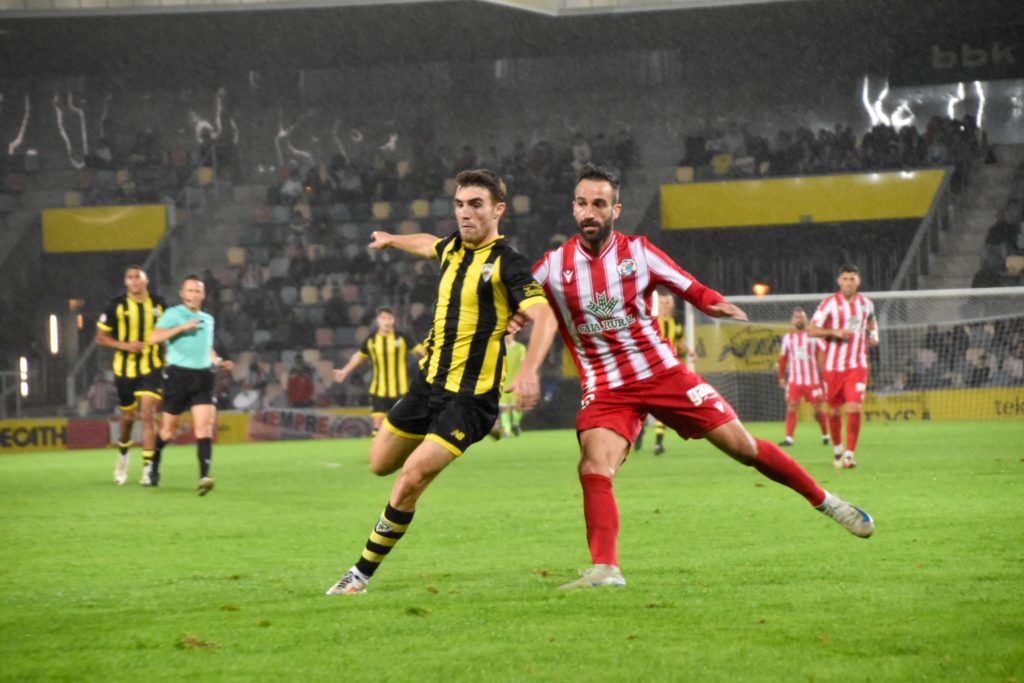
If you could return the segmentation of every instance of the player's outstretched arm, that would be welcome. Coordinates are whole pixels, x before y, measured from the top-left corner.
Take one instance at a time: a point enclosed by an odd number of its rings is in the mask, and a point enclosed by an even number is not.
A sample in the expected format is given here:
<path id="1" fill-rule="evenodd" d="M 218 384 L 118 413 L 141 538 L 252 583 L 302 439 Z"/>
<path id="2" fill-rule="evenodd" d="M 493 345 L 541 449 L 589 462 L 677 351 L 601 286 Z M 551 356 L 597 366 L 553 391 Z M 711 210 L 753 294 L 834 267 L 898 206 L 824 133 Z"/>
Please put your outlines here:
<path id="1" fill-rule="evenodd" d="M 737 306 L 723 300 L 707 307 L 708 312 L 714 317 L 725 317 L 744 322 L 748 320 L 747 314 Z"/>
<path id="2" fill-rule="evenodd" d="M 151 332 L 148 341 L 151 344 L 158 344 L 172 338 L 181 333 L 198 328 L 201 321 L 197 318 L 192 318 L 181 324 L 171 328 L 154 328 Z"/>
<path id="3" fill-rule="evenodd" d="M 533 323 L 526 351 L 517 374 L 506 387 L 505 392 L 516 393 L 517 407 L 521 410 L 528 410 L 536 404 L 540 394 L 539 369 L 550 348 L 557 330 L 557 322 L 550 306 L 546 303 L 538 303 L 522 311 Z"/>
<path id="4" fill-rule="evenodd" d="M 436 259 L 437 255 L 433 248 L 439 240 L 437 236 L 425 233 L 421 233 L 409 235 L 396 235 L 383 231 L 373 231 L 371 235 L 370 249 L 379 251 L 389 248 L 394 248 L 420 257 Z"/>
<path id="5" fill-rule="evenodd" d="M 347 364 L 343 368 L 333 370 L 333 378 L 335 383 L 342 383 L 353 370 L 367 358 L 362 352 L 356 351 L 349 360 Z"/>

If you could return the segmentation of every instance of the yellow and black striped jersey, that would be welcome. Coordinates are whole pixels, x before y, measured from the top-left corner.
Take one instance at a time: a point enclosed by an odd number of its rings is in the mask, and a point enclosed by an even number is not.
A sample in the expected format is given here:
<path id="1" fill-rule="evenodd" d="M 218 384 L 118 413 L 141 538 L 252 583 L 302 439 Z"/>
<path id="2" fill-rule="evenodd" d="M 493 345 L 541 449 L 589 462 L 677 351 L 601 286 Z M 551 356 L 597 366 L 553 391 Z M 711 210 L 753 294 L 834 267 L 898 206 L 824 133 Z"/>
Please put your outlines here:
<path id="1" fill-rule="evenodd" d="M 669 342 L 673 350 L 681 359 L 685 360 L 684 354 L 679 354 L 679 344 L 683 339 L 685 331 L 684 324 L 673 318 L 666 318 L 658 317 L 658 322 L 661 338 Z"/>
<path id="2" fill-rule="evenodd" d="M 118 341 L 145 341 L 149 336 L 157 320 L 166 308 L 166 302 L 158 295 L 150 295 L 142 302 L 134 302 L 126 292 L 112 299 L 97 322 L 97 327 L 105 331 Z M 113 363 L 113 371 L 116 377 L 133 378 L 149 374 L 160 369 L 164 366 L 161 345 L 152 343 L 143 352 L 135 353 L 115 349 Z"/>
<path id="3" fill-rule="evenodd" d="M 360 353 L 369 358 L 372 364 L 372 379 L 369 391 L 370 395 L 382 398 L 397 398 L 408 392 L 408 382 L 407 359 L 408 353 L 421 349 L 420 345 L 414 344 L 408 336 L 400 332 L 393 332 L 383 336 L 379 331 L 365 339 L 360 348 Z"/>
<path id="4" fill-rule="evenodd" d="M 434 248 L 440 262 L 440 276 L 432 326 L 424 344 L 425 356 L 420 362 L 421 371 L 427 383 L 454 393 L 481 395 L 499 388 L 503 382 L 505 346 L 503 340 L 508 320 L 515 312 L 546 301 L 542 288 L 533 279 L 529 262 L 500 238 L 476 248 L 467 248 L 457 232 L 435 243 Z"/>

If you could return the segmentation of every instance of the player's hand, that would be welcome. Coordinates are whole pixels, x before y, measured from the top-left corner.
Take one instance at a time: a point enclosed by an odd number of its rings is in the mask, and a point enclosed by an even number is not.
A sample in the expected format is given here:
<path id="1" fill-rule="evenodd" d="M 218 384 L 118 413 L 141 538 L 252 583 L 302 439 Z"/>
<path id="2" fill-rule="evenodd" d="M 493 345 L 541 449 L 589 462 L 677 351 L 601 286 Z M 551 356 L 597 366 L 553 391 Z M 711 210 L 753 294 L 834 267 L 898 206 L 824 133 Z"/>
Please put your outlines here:
<path id="1" fill-rule="evenodd" d="M 127 347 L 126 351 L 133 353 L 139 353 L 145 350 L 147 346 L 145 342 L 141 341 L 130 341 L 126 343 Z"/>
<path id="2" fill-rule="evenodd" d="M 538 401 L 539 397 L 539 378 L 537 372 L 526 372 L 520 371 L 505 388 L 505 393 L 516 393 L 516 407 L 522 411 L 526 411 L 534 407 Z"/>
<path id="3" fill-rule="evenodd" d="M 781 378 L 778 382 L 780 389 L 781 387 L 784 391 L 786 388 L 786 380 Z"/>
<path id="4" fill-rule="evenodd" d="M 385 231 L 373 231 L 370 236 L 371 240 L 369 247 L 372 250 L 383 250 L 387 248 L 391 245 L 391 241 L 392 235 Z"/>
<path id="5" fill-rule="evenodd" d="M 506 334 L 515 334 L 526 326 L 530 321 L 529 316 L 523 311 L 518 311 L 509 318 L 506 329 Z"/>
<path id="6" fill-rule="evenodd" d="M 201 326 L 201 320 L 198 318 L 192 318 L 187 321 L 180 326 L 183 331 L 189 331 L 197 329 Z"/>
<path id="7" fill-rule="evenodd" d="M 333 378 L 335 383 L 342 383 L 345 379 L 347 377 L 347 373 L 340 369 L 334 369 L 333 372 Z"/>
<path id="8" fill-rule="evenodd" d="M 233 361 L 229 360 L 221 360 L 219 367 L 222 369 L 229 371 L 233 370 L 234 366 Z"/>
<path id="9" fill-rule="evenodd" d="M 725 317 L 744 322 L 748 320 L 747 314 L 741 309 L 733 304 L 724 301 L 710 306 L 709 310 L 714 317 Z"/>

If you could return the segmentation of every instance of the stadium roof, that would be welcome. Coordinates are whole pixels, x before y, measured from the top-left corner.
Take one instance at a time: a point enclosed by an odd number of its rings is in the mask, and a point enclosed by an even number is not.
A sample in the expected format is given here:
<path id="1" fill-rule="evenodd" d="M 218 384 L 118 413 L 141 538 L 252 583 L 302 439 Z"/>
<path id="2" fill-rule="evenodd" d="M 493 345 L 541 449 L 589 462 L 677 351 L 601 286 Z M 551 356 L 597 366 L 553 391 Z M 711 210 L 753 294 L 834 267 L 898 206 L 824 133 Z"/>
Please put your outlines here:
<path id="1" fill-rule="evenodd" d="M 389 4 L 408 4 L 416 0 L 0 0 L 0 17 L 51 17 L 81 14 L 123 14 L 216 11 L 318 7 L 373 6 Z M 799 1 L 806 2 L 810 0 L 482 0 L 491 3 L 553 16 L 667 10 L 676 10 Z M 440 2 L 446 0 L 418 0 L 417 4 L 428 2 Z"/>

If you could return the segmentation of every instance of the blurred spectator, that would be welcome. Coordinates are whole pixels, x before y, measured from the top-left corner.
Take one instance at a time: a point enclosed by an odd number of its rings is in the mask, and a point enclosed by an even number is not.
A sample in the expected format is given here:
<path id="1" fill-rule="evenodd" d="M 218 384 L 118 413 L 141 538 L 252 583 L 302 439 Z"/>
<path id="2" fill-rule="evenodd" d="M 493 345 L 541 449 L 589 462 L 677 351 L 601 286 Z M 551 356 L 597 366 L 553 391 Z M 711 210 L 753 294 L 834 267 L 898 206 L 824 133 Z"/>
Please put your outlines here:
<path id="1" fill-rule="evenodd" d="M 98 372 L 94 378 L 93 382 L 89 388 L 87 393 L 87 397 L 90 413 L 98 415 L 107 415 L 111 414 L 118 402 L 117 390 L 114 384 L 107 376 L 105 372 Z"/>
<path id="2" fill-rule="evenodd" d="M 315 388 L 311 370 L 300 355 L 296 355 L 294 363 L 289 373 L 286 390 L 289 407 L 308 407 L 313 405 Z"/>

